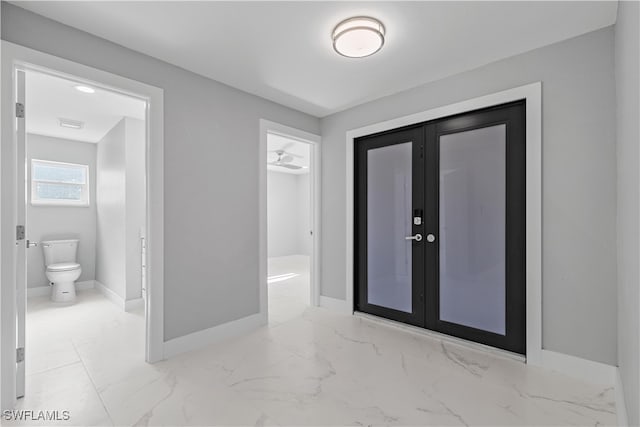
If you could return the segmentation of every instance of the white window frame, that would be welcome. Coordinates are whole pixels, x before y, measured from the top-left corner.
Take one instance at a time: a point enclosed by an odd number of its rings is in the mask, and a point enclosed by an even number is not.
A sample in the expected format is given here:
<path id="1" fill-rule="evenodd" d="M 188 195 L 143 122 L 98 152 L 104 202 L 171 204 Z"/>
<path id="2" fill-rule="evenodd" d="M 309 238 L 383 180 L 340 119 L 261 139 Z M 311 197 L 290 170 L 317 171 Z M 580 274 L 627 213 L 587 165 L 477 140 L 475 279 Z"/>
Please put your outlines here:
<path id="1" fill-rule="evenodd" d="M 33 158 L 30 165 L 31 169 L 30 185 L 31 187 L 31 205 L 36 206 L 61 206 L 88 207 L 90 204 L 90 191 L 89 184 L 90 180 L 89 173 L 89 166 L 84 164 L 79 164 L 37 159 Z M 72 183 L 66 183 L 58 181 L 38 180 L 35 179 L 35 166 L 38 164 L 45 164 L 60 166 L 69 166 L 83 169 L 85 174 L 85 180 L 84 184 Z M 50 199 L 42 199 L 38 198 L 36 191 L 37 186 L 35 184 L 38 182 L 42 182 L 64 184 L 69 184 L 82 185 L 82 196 L 80 200 Z"/>

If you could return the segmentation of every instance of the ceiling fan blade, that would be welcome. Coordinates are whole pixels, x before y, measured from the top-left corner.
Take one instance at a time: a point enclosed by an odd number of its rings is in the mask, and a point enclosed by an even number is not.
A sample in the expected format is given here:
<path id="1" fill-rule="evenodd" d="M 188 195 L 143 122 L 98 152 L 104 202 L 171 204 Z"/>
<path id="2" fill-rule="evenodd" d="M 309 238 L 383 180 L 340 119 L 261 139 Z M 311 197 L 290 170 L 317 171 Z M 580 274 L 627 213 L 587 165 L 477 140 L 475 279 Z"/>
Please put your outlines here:
<path id="1" fill-rule="evenodd" d="M 304 156 L 300 155 L 287 151 L 285 151 L 285 154 L 296 158 L 304 158 Z"/>
<path id="2" fill-rule="evenodd" d="M 276 166 L 290 169 L 295 170 L 300 169 L 303 167 L 279 161 L 275 161 L 273 162 L 267 162 L 267 165 Z"/>
<path id="3" fill-rule="evenodd" d="M 287 151 L 286 148 L 295 143 L 291 142 L 293 143 L 286 144 L 283 148 L 274 150 L 269 150 L 266 152 L 270 153 L 274 153 L 277 155 L 286 155 L 284 154 L 291 156 L 295 158 L 304 158 L 304 156 Z"/>
<path id="4" fill-rule="evenodd" d="M 303 168 L 300 166 L 284 163 L 282 164 L 276 165 L 279 166 L 286 168 L 295 170 Z"/>
<path id="5" fill-rule="evenodd" d="M 276 151 L 280 151 L 284 154 L 285 154 L 298 158 L 303 158 L 303 156 L 288 151 L 298 143 L 294 141 L 292 141 L 283 145 L 281 149 Z"/>
<path id="6" fill-rule="evenodd" d="M 295 145 L 295 142 L 293 141 L 291 141 L 282 146 L 283 147 L 279 150 L 286 151 L 290 148 Z"/>

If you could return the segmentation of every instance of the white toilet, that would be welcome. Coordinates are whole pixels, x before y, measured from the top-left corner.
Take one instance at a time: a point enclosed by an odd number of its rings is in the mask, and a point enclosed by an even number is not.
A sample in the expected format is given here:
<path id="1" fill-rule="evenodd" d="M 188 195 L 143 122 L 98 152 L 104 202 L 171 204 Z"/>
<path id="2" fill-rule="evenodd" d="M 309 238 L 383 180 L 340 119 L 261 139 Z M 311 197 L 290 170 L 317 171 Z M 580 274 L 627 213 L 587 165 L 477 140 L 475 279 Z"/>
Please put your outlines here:
<path id="1" fill-rule="evenodd" d="M 74 302 L 76 298 L 75 282 L 81 275 L 81 266 L 76 261 L 78 242 L 77 238 L 69 240 L 59 240 L 45 241 L 41 242 L 43 249 L 46 268 L 46 276 L 52 284 L 51 300 L 55 302 L 63 302 L 67 303 Z"/>

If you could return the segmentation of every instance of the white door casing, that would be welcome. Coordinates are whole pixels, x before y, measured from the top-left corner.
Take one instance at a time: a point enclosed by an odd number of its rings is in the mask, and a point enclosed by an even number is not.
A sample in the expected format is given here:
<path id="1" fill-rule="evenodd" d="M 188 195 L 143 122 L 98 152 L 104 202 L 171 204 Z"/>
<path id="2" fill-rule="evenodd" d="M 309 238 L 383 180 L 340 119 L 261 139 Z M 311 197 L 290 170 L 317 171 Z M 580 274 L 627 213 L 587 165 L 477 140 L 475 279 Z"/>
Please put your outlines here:
<path id="1" fill-rule="evenodd" d="M 260 181 L 259 198 L 259 238 L 260 312 L 263 317 L 262 321 L 266 324 L 268 320 L 268 311 L 267 262 L 268 257 L 267 244 L 268 235 L 267 228 L 267 134 L 271 133 L 299 141 L 310 145 L 310 179 L 311 195 L 310 218 L 312 238 L 312 253 L 310 267 L 310 306 L 318 306 L 320 298 L 320 254 L 321 226 L 320 222 L 321 206 L 321 136 L 267 120 L 261 118 L 260 123 L 259 170 Z"/>
<path id="2" fill-rule="evenodd" d="M 26 223 L 26 130 L 24 113 L 21 118 L 16 114 L 15 136 L 16 156 L 16 194 L 17 202 L 15 207 L 17 225 L 22 226 L 25 233 L 19 241 L 16 235 L 16 251 L 15 255 L 16 263 L 16 310 L 17 316 L 16 335 L 16 399 L 25 395 L 25 361 L 26 341 L 25 337 L 26 327 L 26 251 L 28 247 L 29 230 Z M 24 108 L 26 102 L 25 97 L 25 70 L 16 67 L 15 71 L 16 91 L 16 110 Z"/>
<path id="3" fill-rule="evenodd" d="M 353 313 L 354 285 L 353 275 L 354 269 L 354 139 L 359 137 L 475 110 L 520 100 L 526 100 L 526 283 L 526 359 L 528 364 L 541 365 L 543 352 L 542 347 L 542 82 L 535 82 L 526 85 L 432 109 L 347 131 L 345 148 L 346 166 L 346 278 L 345 301 L 342 310 Z"/>
<path id="4" fill-rule="evenodd" d="M 0 327 L 0 405 L 2 410 L 13 409 L 17 398 L 24 390 L 20 366 L 16 362 L 16 348 L 24 342 L 24 320 L 25 296 L 18 293 L 26 291 L 24 252 L 26 242 L 16 246 L 16 225 L 24 225 L 18 222 L 26 207 L 24 198 L 26 159 L 23 143 L 18 145 L 19 126 L 24 127 L 24 119 L 20 125 L 15 117 L 15 103 L 18 98 L 18 70 L 31 70 L 51 74 L 103 89 L 142 99 L 147 103 L 146 120 L 146 190 L 147 198 L 146 221 L 146 310 L 147 323 L 145 360 L 151 363 L 164 359 L 164 273 L 163 268 L 164 248 L 164 127 L 163 90 L 156 87 L 8 42 L 2 41 L 1 81 L 2 143 L 0 147 L 1 180 L 0 217 L 0 316 L 2 321 Z M 29 106 L 25 105 L 27 120 Z"/>

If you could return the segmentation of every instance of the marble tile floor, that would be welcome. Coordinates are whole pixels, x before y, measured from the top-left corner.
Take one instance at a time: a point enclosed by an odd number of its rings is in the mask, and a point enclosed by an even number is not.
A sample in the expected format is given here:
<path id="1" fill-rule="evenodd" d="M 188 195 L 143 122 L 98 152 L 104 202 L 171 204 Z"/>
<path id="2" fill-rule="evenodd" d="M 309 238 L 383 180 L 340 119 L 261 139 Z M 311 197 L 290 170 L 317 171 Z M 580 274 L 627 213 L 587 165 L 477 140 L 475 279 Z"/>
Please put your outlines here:
<path id="1" fill-rule="evenodd" d="M 615 425 L 614 389 L 585 383 L 510 359 L 390 327 L 367 319 L 335 313 L 322 308 L 306 307 L 295 317 L 274 322 L 251 333 L 152 365 L 143 362 L 143 313 L 124 313 L 95 291 L 83 291 L 76 306 L 54 307 L 44 298 L 30 300 L 28 315 L 28 361 L 27 396 L 18 403 L 18 409 L 41 410 L 70 410 L 71 420 L 58 423 L 31 423 L 38 426 L 51 424 L 139 426 L 228 425 L 241 426 L 436 425 Z"/>
<path id="2" fill-rule="evenodd" d="M 310 256 L 294 255 L 293 256 L 273 257 L 268 259 L 268 284 L 269 324 L 274 325 L 299 317 L 310 304 Z"/>

